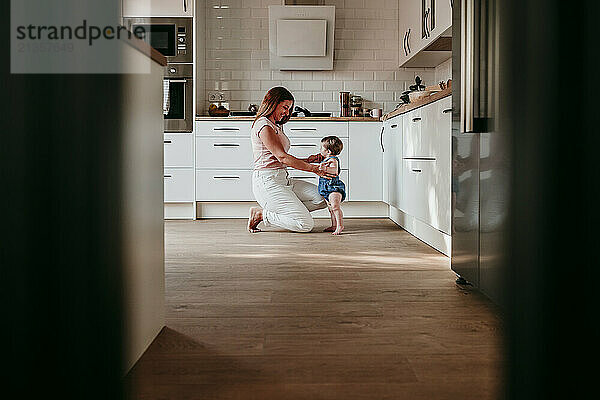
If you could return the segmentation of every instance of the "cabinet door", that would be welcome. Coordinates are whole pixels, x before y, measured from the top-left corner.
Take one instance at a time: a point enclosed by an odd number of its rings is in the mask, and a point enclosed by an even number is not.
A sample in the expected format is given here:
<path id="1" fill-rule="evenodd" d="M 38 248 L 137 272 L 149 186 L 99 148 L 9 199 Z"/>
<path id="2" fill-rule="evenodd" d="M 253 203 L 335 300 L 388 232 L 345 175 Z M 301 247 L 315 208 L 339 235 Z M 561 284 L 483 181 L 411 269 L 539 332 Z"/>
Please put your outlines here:
<path id="1" fill-rule="evenodd" d="M 193 15 L 194 0 L 123 0 L 122 4 L 124 17 L 161 17 L 184 16 L 192 17 Z"/>
<path id="2" fill-rule="evenodd" d="M 394 163 L 395 161 L 395 157 L 391 150 L 392 148 L 392 140 L 390 127 L 391 123 L 391 119 L 384 122 L 382 129 L 381 137 L 383 156 L 382 188 L 383 190 L 382 196 L 385 203 L 390 204 L 390 195 L 391 179 L 395 167 Z M 396 117 L 395 119 L 400 117 Z"/>
<path id="3" fill-rule="evenodd" d="M 417 109 L 404 114 L 403 125 L 403 157 L 430 157 L 428 155 L 423 154 L 421 132 L 423 118 L 421 114 L 422 109 Z"/>
<path id="4" fill-rule="evenodd" d="M 431 40 L 434 40 L 452 26 L 452 10 L 453 0 L 427 0 L 430 2 L 431 12 L 431 17 L 429 24 L 431 35 Z"/>
<path id="5" fill-rule="evenodd" d="M 403 116 L 398 116 L 386 121 L 386 126 L 384 130 L 384 169 L 385 179 L 384 181 L 387 203 L 395 207 L 399 208 L 400 204 L 401 180 L 401 173 L 402 133 L 402 122 Z"/>
<path id="6" fill-rule="evenodd" d="M 401 67 L 416 54 L 418 53 L 422 46 L 423 42 L 421 38 L 421 0 L 400 0 L 399 7 L 399 66 Z"/>
<path id="7" fill-rule="evenodd" d="M 357 201 L 382 201 L 382 186 L 383 154 L 381 141 L 381 132 L 382 124 L 373 122 L 349 122 L 349 146 L 347 151 L 349 162 L 348 167 L 349 171 L 348 194 L 348 200 Z"/>
<path id="8" fill-rule="evenodd" d="M 194 157 L 193 137 L 191 133 L 164 133 L 164 167 L 193 167 L 193 155 Z"/>
<path id="9" fill-rule="evenodd" d="M 194 171 L 192 168 L 186 169 L 164 168 L 164 202 L 189 202 L 194 200 Z"/>

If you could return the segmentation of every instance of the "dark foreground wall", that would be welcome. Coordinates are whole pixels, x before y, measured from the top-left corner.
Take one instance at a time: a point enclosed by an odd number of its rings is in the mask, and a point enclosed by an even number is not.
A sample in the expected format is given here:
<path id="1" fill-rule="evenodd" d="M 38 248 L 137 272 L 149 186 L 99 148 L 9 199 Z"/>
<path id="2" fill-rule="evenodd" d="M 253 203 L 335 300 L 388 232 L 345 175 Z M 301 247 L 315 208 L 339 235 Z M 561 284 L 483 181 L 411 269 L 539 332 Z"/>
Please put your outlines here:
<path id="1" fill-rule="evenodd" d="M 1 200 L 3 236 L 1 246 L 2 296 L 3 366 L 9 371 L 2 386 L 3 397 L 25 399 L 58 397 L 64 399 L 117 399 L 121 398 L 122 344 L 120 189 L 121 166 L 120 139 L 120 76 L 52 75 L 9 75 L 10 61 L 7 54 L 2 63 L 2 143 L 0 147 Z M 9 49 L 10 1 L 1 4 L 3 49 Z"/>
<path id="2" fill-rule="evenodd" d="M 600 7 L 597 1 L 587 0 L 575 4 L 557 0 L 504 1 L 504 19 L 509 37 L 505 51 L 505 71 L 511 78 L 501 92 L 510 112 L 513 145 L 512 232 L 510 236 L 510 262 L 507 266 L 509 280 L 506 289 L 508 301 L 508 366 L 507 397 L 512 399 L 583 398 L 596 392 L 597 368 L 589 368 L 597 361 L 599 333 L 597 321 L 599 313 L 598 222 L 599 151 L 600 117 L 597 86 L 598 18 Z"/>

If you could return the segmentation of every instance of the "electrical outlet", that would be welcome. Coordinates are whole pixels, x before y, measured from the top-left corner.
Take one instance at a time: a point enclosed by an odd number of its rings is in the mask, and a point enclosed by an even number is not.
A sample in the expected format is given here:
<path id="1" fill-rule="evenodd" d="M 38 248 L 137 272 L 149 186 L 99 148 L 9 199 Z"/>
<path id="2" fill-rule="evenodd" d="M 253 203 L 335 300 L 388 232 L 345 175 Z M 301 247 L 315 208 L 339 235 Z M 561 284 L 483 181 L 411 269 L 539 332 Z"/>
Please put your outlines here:
<path id="1" fill-rule="evenodd" d="M 230 97 L 229 92 L 225 91 L 208 91 L 208 101 L 212 102 L 217 101 L 229 101 Z"/>
<path id="2" fill-rule="evenodd" d="M 214 101 L 218 101 L 219 99 L 219 92 L 215 91 L 208 91 L 208 101 L 212 102 Z"/>

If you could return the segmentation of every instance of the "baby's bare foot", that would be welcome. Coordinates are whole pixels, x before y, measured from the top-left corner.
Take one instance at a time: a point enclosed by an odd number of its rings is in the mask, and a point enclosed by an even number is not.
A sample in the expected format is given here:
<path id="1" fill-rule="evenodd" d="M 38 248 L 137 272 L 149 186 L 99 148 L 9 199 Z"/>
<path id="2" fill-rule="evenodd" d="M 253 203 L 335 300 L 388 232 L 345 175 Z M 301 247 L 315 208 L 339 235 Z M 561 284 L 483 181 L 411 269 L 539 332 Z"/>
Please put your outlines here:
<path id="1" fill-rule="evenodd" d="M 258 224 L 262 221 L 262 209 L 261 209 L 257 207 L 251 207 L 249 213 L 248 225 L 247 226 L 249 232 L 253 233 L 260 232 L 260 229 L 257 228 Z"/>
<path id="2" fill-rule="evenodd" d="M 324 232 L 331 232 L 335 231 L 336 227 L 337 226 L 331 226 L 329 227 L 324 229 Z"/>
<path id="3" fill-rule="evenodd" d="M 344 227 L 342 226 L 340 226 L 336 228 L 335 231 L 332 232 L 332 235 L 340 235 L 342 232 Z"/>

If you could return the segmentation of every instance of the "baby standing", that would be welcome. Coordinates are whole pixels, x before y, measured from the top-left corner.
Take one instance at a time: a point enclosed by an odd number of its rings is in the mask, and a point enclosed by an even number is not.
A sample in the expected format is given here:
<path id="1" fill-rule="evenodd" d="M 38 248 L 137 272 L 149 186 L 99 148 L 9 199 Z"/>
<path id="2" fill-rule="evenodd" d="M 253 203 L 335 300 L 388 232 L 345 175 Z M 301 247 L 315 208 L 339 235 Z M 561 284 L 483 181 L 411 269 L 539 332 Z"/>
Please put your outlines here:
<path id="1" fill-rule="evenodd" d="M 340 181 L 339 174 L 341 169 L 340 162 L 337 156 L 341 153 L 343 146 L 342 140 L 335 136 L 326 136 L 321 141 L 321 154 L 324 158 L 321 164 L 328 164 L 328 171 L 335 173 L 334 177 L 329 179 L 322 177 L 319 178 L 318 188 L 319 194 L 326 199 L 330 213 L 332 225 L 324 231 L 330 232 L 334 235 L 339 235 L 343 229 L 343 214 L 341 208 L 341 203 L 346 197 L 346 190 L 344 182 Z"/>

